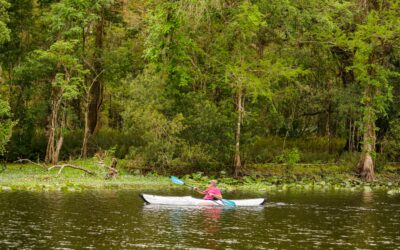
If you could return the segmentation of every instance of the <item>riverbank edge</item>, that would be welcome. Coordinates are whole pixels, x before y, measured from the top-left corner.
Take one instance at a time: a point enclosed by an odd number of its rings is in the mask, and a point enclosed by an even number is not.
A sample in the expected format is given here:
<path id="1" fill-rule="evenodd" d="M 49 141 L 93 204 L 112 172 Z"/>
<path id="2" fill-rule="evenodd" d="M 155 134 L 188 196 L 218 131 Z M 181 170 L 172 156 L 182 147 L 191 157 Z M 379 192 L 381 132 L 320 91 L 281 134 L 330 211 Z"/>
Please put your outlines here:
<path id="1" fill-rule="evenodd" d="M 168 177 L 155 174 L 139 175 L 134 175 L 127 173 L 122 170 L 117 178 L 109 180 L 105 180 L 106 169 L 96 167 L 90 162 L 80 162 L 80 164 L 95 172 L 95 176 L 89 175 L 83 172 L 72 169 L 65 169 L 62 174 L 58 177 L 58 170 L 45 171 L 40 167 L 29 164 L 10 164 L 0 172 L 0 192 L 21 191 L 47 192 L 51 191 L 78 192 L 86 190 L 154 190 L 187 189 L 187 187 L 173 184 Z M 230 177 L 224 177 L 218 178 L 219 186 L 223 192 L 243 191 L 254 192 L 262 192 L 303 191 L 346 191 L 350 192 L 365 191 L 383 191 L 390 195 L 400 194 L 400 175 L 390 172 L 386 173 L 377 174 L 377 181 L 371 182 L 364 182 L 360 180 L 352 174 L 348 173 L 332 173 L 324 176 L 318 175 L 305 175 L 300 177 L 291 175 L 274 175 L 267 177 L 263 177 L 247 176 L 239 180 L 234 179 Z M 182 179 L 189 184 L 195 186 L 203 187 L 213 176 L 209 177 L 198 173 L 194 173 L 191 175 L 182 176 Z"/>
<path id="2" fill-rule="evenodd" d="M 187 187 L 172 184 L 168 177 L 140 176 L 125 177 L 113 180 L 83 179 L 71 178 L 58 178 L 51 181 L 40 178 L 31 179 L 27 182 L 25 178 L 9 180 L 9 179 L 0 178 L 0 192 L 21 191 L 46 192 L 56 191 L 71 192 L 79 192 L 87 190 L 166 190 L 187 189 Z M 261 182 L 257 183 L 246 183 L 233 185 L 224 183 L 224 178 L 220 182 L 219 187 L 225 192 L 241 191 L 248 192 L 271 192 L 294 191 L 310 192 L 315 191 L 342 191 L 346 192 L 373 191 L 383 191 L 390 195 L 400 194 L 400 186 L 392 184 L 384 184 L 380 182 L 373 182 L 367 183 L 365 182 L 355 183 L 351 180 L 347 180 L 340 182 L 323 181 L 311 182 L 306 182 L 302 181 L 289 183 L 275 184 L 265 183 Z M 189 179 L 185 179 L 186 182 L 196 186 L 204 186 L 205 181 L 197 181 Z"/>

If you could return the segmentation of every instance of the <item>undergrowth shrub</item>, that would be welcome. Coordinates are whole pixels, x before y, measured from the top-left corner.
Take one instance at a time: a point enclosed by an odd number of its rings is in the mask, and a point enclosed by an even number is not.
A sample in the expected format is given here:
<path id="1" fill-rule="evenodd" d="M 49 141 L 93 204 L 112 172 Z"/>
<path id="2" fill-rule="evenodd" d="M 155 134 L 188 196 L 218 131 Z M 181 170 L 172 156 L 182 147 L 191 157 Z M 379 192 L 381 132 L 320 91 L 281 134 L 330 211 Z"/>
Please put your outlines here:
<path id="1" fill-rule="evenodd" d="M 299 162 L 301 157 L 299 150 L 296 148 L 291 148 L 293 149 L 284 150 L 283 153 L 277 156 L 276 157 L 276 161 L 279 163 L 283 163 L 287 164 L 291 166 Z"/>
<path id="2" fill-rule="evenodd" d="M 339 154 L 343 149 L 345 144 L 345 140 L 340 138 L 317 137 L 301 138 L 286 138 L 286 140 L 282 137 L 272 136 L 270 137 L 257 138 L 254 142 L 248 145 L 244 146 L 244 154 L 243 158 L 249 163 L 258 163 L 289 162 L 287 161 L 298 163 L 298 162 L 309 163 L 322 163 L 335 162 L 337 159 Z M 296 155 L 301 156 L 298 160 Z M 297 149 L 297 153 L 292 150 Z"/>
<path id="3" fill-rule="evenodd" d="M 20 158 L 25 158 L 35 160 L 42 160 L 44 159 L 47 142 L 46 134 L 44 129 L 38 129 L 29 133 L 23 132 L 19 130 L 14 131 L 10 142 L 7 147 L 7 153 L 4 157 L 9 161 L 14 161 Z M 91 137 L 88 146 L 88 155 L 94 155 L 97 151 L 113 149 L 114 156 L 118 158 L 125 158 L 129 149 L 135 141 L 136 138 L 119 130 L 111 129 L 101 129 Z M 64 140 L 60 154 L 60 160 L 67 160 L 71 158 L 78 158 L 80 155 L 83 135 L 83 131 L 79 130 L 66 130 L 64 133 Z"/>

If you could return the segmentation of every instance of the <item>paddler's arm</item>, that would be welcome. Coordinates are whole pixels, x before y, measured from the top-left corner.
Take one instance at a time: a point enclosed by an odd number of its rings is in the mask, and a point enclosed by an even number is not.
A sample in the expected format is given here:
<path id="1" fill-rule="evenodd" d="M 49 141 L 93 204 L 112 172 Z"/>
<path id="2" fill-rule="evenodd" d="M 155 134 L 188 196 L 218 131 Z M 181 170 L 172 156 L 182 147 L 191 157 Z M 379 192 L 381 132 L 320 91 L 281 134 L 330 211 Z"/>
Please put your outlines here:
<path id="1" fill-rule="evenodd" d="M 196 191 L 201 194 L 206 194 L 206 192 L 204 191 L 200 191 L 198 187 L 193 187 L 192 189 Z"/>

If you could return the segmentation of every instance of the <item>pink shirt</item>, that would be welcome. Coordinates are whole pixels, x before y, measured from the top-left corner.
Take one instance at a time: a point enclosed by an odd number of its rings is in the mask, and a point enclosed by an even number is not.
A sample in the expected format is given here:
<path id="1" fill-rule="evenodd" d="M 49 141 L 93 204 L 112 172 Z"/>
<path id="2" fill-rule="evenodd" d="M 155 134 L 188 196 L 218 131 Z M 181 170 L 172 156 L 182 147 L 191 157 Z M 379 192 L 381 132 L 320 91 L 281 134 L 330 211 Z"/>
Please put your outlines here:
<path id="1" fill-rule="evenodd" d="M 208 200 L 213 200 L 214 198 L 215 197 L 209 194 L 211 194 L 218 195 L 216 196 L 221 196 L 221 192 L 218 188 L 214 187 L 210 188 L 209 188 L 203 191 L 202 191 L 205 195 L 203 199 Z"/>

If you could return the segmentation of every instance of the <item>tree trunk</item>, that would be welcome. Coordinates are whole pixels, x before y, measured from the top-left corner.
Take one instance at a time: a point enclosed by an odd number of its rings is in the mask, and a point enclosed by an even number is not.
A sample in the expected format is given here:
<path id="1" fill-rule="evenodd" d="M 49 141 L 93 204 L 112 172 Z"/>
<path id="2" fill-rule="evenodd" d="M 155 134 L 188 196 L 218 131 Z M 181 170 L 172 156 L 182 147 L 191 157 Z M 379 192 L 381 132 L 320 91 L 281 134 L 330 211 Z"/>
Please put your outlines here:
<path id="1" fill-rule="evenodd" d="M 61 104 L 62 96 L 62 90 L 53 88 L 52 90 L 51 99 L 51 112 L 49 118 L 48 133 L 47 131 L 48 137 L 48 141 L 47 145 L 45 158 L 45 162 L 48 163 L 57 164 L 54 162 L 56 150 L 55 145 L 55 141 L 57 125 L 58 115 Z"/>
<path id="2" fill-rule="evenodd" d="M 85 100 L 84 109 L 84 119 L 85 125 L 84 130 L 83 141 L 81 151 L 81 158 L 87 158 L 87 149 L 88 143 L 91 133 L 90 134 L 89 121 L 89 115 L 88 104 L 88 100 Z"/>
<path id="3" fill-rule="evenodd" d="M 331 118 L 331 106 L 330 103 L 327 112 L 326 129 L 326 134 L 328 138 L 328 151 L 330 155 L 332 152 L 332 133 L 330 128 Z"/>
<path id="4" fill-rule="evenodd" d="M 88 122 L 88 126 L 90 134 L 94 133 L 97 127 L 99 119 L 99 115 L 101 107 L 102 102 L 103 88 L 102 84 L 100 80 L 97 80 L 94 84 L 92 89 L 91 90 L 91 95 L 89 107 Z"/>
<path id="5" fill-rule="evenodd" d="M 60 153 L 63 143 L 64 138 L 63 129 L 65 127 L 66 119 L 66 113 L 64 113 L 63 117 L 62 115 L 61 125 L 59 131 L 59 137 L 56 143 L 56 146 L 54 154 L 53 153 L 52 164 L 54 165 L 58 164 L 59 157 Z"/>
<path id="6" fill-rule="evenodd" d="M 54 154 L 55 148 L 54 150 L 55 132 L 56 125 L 55 118 L 57 114 L 52 110 L 50 115 L 49 118 L 48 133 L 47 131 L 48 137 L 48 141 L 46 150 L 45 161 L 47 163 L 51 163 L 53 154 Z"/>
<path id="7" fill-rule="evenodd" d="M 63 133 L 64 132 L 60 131 L 59 139 L 57 140 L 57 144 L 56 149 L 53 156 L 52 163 L 54 165 L 58 164 L 59 156 L 63 143 L 64 138 Z"/>
<path id="8" fill-rule="evenodd" d="M 237 108 L 236 106 L 238 118 L 237 116 L 237 126 L 235 136 L 235 140 L 236 144 L 235 145 L 234 166 L 234 176 L 236 179 L 239 175 L 241 171 L 242 165 L 241 166 L 240 147 L 241 126 L 241 125 L 243 113 L 243 104 L 242 106 L 243 93 L 242 89 L 239 89 L 237 95 L 237 101 L 236 99 Z"/>
<path id="9" fill-rule="evenodd" d="M 348 145 L 349 143 L 349 150 L 347 151 L 353 152 L 354 150 L 354 136 L 355 130 L 354 132 L 355 125 L 352 123 L 352 119 L 349 119 L 349 137 L 348 141 L 349 139 Z"/>
<path id="10" fill-rule="evenodd" d="M 101 71 L 100 73 L 96 75 L 88 87 L 86 91 L 85 97 L 83 101 L 84 119 L 84 130 L 83 141 L 81 151 L 81 158 L 86 158 L 87 156 L 87 149 L 89 140 L 92 133 L 90 129 L 90 113 L 89 106 L 91 95 L 91 90 L 96 82 L 97 80 L 104 71 Z"/>
<path id="11" fill-rule="evenodd" d="M 94 68 L 95 72 L 93 72 L 93 77 L 94 81 L 90 91 L 89 111 L 88 118 L 88 125 L 90 134 L 93 134 L 97 127 L 99 119 L 99 115 L 101 107 L 103 96 L 103 85 L 101 79 L 101 77 L 97 77 L 102 71 L 103 66 L 101 61 L 101 57 L 103 48 L 104 26 L 104 20 L 103 13 L 101 13 L 101 18 L 96 25 L 95 49 L 94 58 Z"/>
<path id="12" fill-rule="evenodd" d="M 376 136 L 375 132 L 375 128 L 374 113 L 371 101 L 366 104 L 363 121 L 363 127 L 364 131 L 363 138 L 362 153 L 359 161 L 357 166 L 360 177 L 367 181 L 372 181 L 375 179 L 374 172 L 374 162 L 373 155 L 375 151 Z"/>

